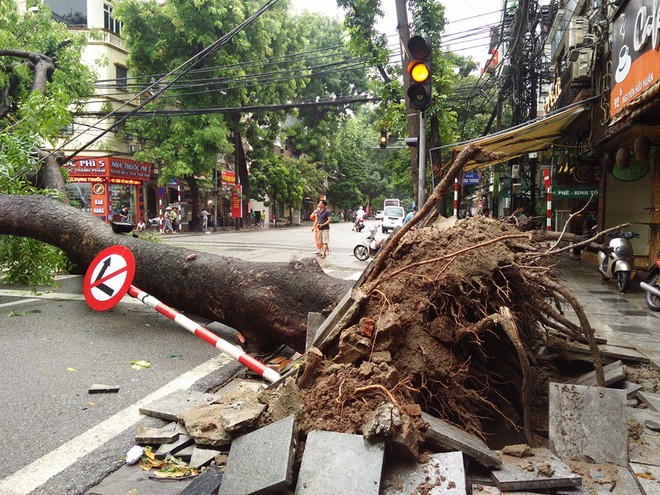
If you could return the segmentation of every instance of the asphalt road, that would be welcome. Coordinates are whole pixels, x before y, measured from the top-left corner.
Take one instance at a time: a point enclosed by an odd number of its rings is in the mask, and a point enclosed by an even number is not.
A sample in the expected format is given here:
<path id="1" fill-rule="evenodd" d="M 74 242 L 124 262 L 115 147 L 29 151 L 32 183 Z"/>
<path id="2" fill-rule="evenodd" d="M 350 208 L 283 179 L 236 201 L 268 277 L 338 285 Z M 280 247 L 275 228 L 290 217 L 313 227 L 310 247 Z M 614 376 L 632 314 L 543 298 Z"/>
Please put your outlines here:
<path id="1" fill-rule="evenodd" d="M 121 464 L 139 425 L 161 425 L 160 420 L 140 416 L 139 407 L 176 390 L 189 389 L 205 391 L 226 381 L 236 369 L 236 365 L 215 349 L 151 309 L 127 297 L 110 310 L 100 313 L 88 307 L 83 297 L 81 276 L 59 278 L 60 287 L 46 289 L 37 296 L 16 286 L 0 286 L 0 339 L 3 355 L 0 371 L 0 399 L 2 403 L 2 420 L 0 424 L 0 462 L 3 467 L 0 482 L 0 495 L 81 495 Z M 188 233 L 164 236 L 165 242 L 196 250 L 249 260 L 280 262 L 312 257 L 315 249 L 310 223 L 305 226 L 245 231 L 220 231 L 212 234 Z M 330 244 L 332 253 L 319 263 L 329 276 L 356 280 L 367 264 L 352 257 L 353 246 L 368 232 L 352 232 L 350 223 L 332 224 Z M 88 394 L 89 386 L 99 384 L 118 385 L 121 391 L 111 394 Z M 132 368 L 131 361 L 149 360 L 151 368 L 137 370 Z M 223 336 L 234 343 L 231 328 Z"/>

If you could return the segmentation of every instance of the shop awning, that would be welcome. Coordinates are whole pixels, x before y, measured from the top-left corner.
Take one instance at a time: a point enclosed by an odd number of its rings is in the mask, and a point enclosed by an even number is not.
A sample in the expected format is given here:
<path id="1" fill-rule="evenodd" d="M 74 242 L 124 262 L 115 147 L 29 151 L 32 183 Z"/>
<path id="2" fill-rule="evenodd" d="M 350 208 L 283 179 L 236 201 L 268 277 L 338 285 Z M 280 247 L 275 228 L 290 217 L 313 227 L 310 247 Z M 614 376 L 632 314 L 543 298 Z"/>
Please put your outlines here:
<path id="1" fill-rule="evenodd" d="M 494 152 L 501 152 L 506 155 L 502 160 L 485 163 L 468 162 L 464 169 L 466 171 L 482 168 L 515 158 L 524 154 L 547 149 L 562 135 L 562 131 L 581 113 L 586 109 L 586 103 L 578 103 L 538 119 L 489 135 L 460 143 L 441 147 L 446 148 L 450 147 L 456 153 L 460 152 L 463 148 L 470 144 L 474 144 Z"/>

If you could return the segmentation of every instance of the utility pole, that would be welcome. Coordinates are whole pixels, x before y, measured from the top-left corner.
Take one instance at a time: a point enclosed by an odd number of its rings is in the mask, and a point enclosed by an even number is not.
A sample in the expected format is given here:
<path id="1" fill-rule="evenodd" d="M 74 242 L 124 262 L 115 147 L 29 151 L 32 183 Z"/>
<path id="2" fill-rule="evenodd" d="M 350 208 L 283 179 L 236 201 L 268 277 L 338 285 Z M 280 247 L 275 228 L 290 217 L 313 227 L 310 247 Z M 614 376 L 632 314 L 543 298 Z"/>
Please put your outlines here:
<path id="1" fill-rule="evenodd" d="M 410 87 L 411 79 L 407 69 L 409 61 L 409 56 L 407 52 L 407 48 L 410 37 L 406 0 L 395 0 L 396 7 L 399 38 L 399 42 L 402 48 L 401 60 L 404 86 L 404 93 Z M 415 147 L 410 148 L 411 158 L 411 174 L 414 192 L 413 197 L 418 198 L 419 194 L 418 190 L 419 184 L 419 166 L 420 156 L 424 156 L 421 149 L 417 146 L 417 158 L 415 155 Z M 419 121 L 410 105 L 408 98 L 405 99 L 407 128 L 409 137 L 419 136 Z"/>

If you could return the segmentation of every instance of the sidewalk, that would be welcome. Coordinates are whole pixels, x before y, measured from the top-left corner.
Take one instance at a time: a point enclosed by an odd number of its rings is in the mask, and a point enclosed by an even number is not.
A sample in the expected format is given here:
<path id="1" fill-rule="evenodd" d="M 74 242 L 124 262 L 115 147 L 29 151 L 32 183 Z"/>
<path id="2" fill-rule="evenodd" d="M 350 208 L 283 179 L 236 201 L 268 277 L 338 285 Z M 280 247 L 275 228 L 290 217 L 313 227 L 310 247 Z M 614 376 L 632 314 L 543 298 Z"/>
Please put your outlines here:
<path id="1" fill-rule="evenodd" d="M 645 292 L 638 286 L 644 276 L 644 272 L 637 272 L 629 291 L 623 294 L 618 291 L 616 281 L 611 280 L 602 285 L 600 274 L 595 266 L 584 260 L 572 260 L 565 254 L 557 257 L 558 264 L 557 269 L 560 275 L 562 284 L 569 288 L 573 294 L 584 308 L 597 337 L 607 339 L 607 344 L 624 348 L 633 348 L 647 358 L 655 369 L 660 369 L 660 312 L 652 312 L 645 303 Z"/>

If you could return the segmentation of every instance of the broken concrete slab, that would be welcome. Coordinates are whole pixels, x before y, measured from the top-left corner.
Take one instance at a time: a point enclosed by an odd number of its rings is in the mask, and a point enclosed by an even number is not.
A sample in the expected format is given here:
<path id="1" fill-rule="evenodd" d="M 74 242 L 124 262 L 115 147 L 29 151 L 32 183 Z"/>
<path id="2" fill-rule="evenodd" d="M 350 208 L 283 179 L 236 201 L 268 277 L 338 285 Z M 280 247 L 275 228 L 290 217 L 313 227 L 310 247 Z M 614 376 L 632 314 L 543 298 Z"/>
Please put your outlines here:
<path id="1" fill-rule="evenodd" d="M 141 426 L 138 430 L 135 436 L 135 442 L 141 445 L 158 445 L 175 442 L 179 437 L 180 433 L 174 431 L 171 427 L 160 428 L 144 426 Z"/>
<path id="2" fill-rule="evenodd" d="M 658 454 L 660 451 L 660 432 L 654 431 L 645 426 L 646 422 L 660 423 L 660 413 L 647 409 L 629 409 L 629 419 L 628 423 L 630 431 L 636 434 L 629 439 L 630 462 L 635 463 L 649 465 L 660 465 L 660 457 Z"/>
<path id="3" fill-rule="evenodd" d="M 185 424 L 190 434 L 198 444 L 220 447 L 230 444 L 234 438 L 240 434 L 242 430 L 255 426 L 266 405 L 259 403 L 254 404 L 248 403 L 236 403 L 234 404 L 217 404 L 203 405 L 181 412 L 180 417 Z"/>
<path id="4" fill-rule="evenodd" d="M 239 437 L 232 443 L 224 473 L 223 481 L 219 491 L 219 495 L 244 495 L 260 493 L 273 493 L 287 488 L 291 486 L 295 440 L 295 421 L 292 415 L 265 427 Z"/>
<path id="5" fill-rule="evenodd" d="M 648 392 L 639 392 L 637 395 L 640 400 L 650 409 L 657 412 L 660 412 L 660 394 L 656 394 Z"/>
<path id="6" fill-rule="evenodd" d="M 317 331 L 326 319 L 322 313 L 314 312 L 308 312 L 307 321 L 306 345 L 305 350 L 308 351 L 313 345 L 314 339 Z"/>
<path id="7" fill-rule="evenodd" d="M 495 484 L 500 490 L 508 492 L 520 490 L 530 490 L 551 489 L 581 486 L 581 476 L 572 472 L 570 467 L 547 449 L 533 449 L 533 456 L 522 459 L 499 453 L 503 465 L 498 469 L 493 469 L 492 474 Z"/>
<path id="8" fill-rule="evenodd" d="M 353 288 L 351 288 L 342 298 L 333 310 L 319 327 L 316 332 L 312 341 L 311 345 L 315 346 L 320 348 L 322 343 L 326 340 L 336 325 L 355 302 L 352 297 L 352 292 Z"/>
<path id="9" fill-rule="evenodd" d="M 462 452 L 451 452 L 447 453 L 439 453 L 431 455 L 427 461 L 421 464 L 416 462 L 400 463 L 388 470 L 384 477 L 381 495 L 406 495 L 414 493 L 423 493 L 429 495 L 457 495 L 466 493 L 465 472 Z"/>
<path id="10" fill-rule="evenodd" d="M 361 435 L 357 435 L 316 430 L 308 434 L 295 492 L 296 495 L 329 495 L 344 494 L 378 495 L 380 490 L 380 483 L 384 457 L 384 442 L 369 443 Z"/>
<path id="11" fill-rule="evenodd" d="M 119 393 L 120 387 L 115 385 L 97 384 L 92 384 L 88 390 L 88 394 L 111 393 Z"/>
<path id="12" fill-rule="evenodd" d="M 519 491 L 514 491 L 504 492 L 494 486 L 485 485 L 481 484 L 472 484 L 472 495 L 502 495 L 506 492 L 506 495 L 539 495 L 539 492 Z"/>
<path id="13" fill-rule="evenodd" d="M 570 467 L 582 476 L 582 486 L 570 489 L 561 489 L 557 490 L 556 495 L 643 495 L 633 475 L 627 467 L 608 464 L 596 464 L 572 462 Z"/>
<path id="14" fill-rule="evenodd" d="M 174 442 L 160 445 L 160 446 L 155 453 L 156 458 L 160 459 L 164 459 L 168 455 L 172 455 L 176 456 L 179 451 L 181 451 L 194 444 L 193 438 L 183 434 L 181 434 L 178 439 Z"/>
<path id="15" fill-rule="evenodd" d="M 237 401 L 245 401 L 256 402 L 252 399 L 257 399 L 260 393 L 266 388 L 266 384 L 262 381 L 249 380 L 245 379 L 236 379 L 231 381 L 216 392 L 216 399 L 212 403 L 217 404 L 221 403 L 225 404 Z"/>
<path id="16" fill-rule="evenodd" d="M 604 380 L 604 385 L 606 386 L 625 380 L 625 371 L 621 359 L 607 365 L 603 366 Z M 585 374 L 570 382 L 577 385 L 590 386 L 597 386 L 596 372 L 595 370 Z"/>
<path id="17" fill-rule="evenodd" d="M 199 446 L 195 446 L 189 463 L 190 467 L 198 469 L 203 467 L 210 463 L 216 456 L 223 452 L 220 450 L 209 448 L 204 448 Z"/>
<path id="18" fill-rule="evenodd" d="M 654 466 L 642 464 L 631 463 L 630 468 L 637 481 L 641 486 L 644 491 L 645 495 L 660 495 L 660 466 Z"/>
<path id="19" fill-rule="evenodd" d="M 160 418 L 169 421 L 178 421 L 178 414 L 183 411 L 202 404 L 208 404 L 214 401 L 217 397 L 216 395 L 198 392 L 191 390 L 181 390 L 168 395 L 143 407 L 140 407 L 139 412 L 144 415 Z"/>
<path id="20" fill-rule="evenodd" d="M 615 387 L 625 391 L 627 399 L 632 399 L 637 397 L 637 393 L 643 388 L 640 384 L 635 383 L 625 380 L 621 383 Z"/>
<path id="21" fill-rule="evenodd" d="M 194 479 L 179 495 L 209 495 L 214 493 L 221 484 L 224 475 L 218 466 L 211 466 Z"/>
<path id="22" fill-rule="evenodd" d="M 626 393 L 622 390 L 557 383 L 551 383 L 549 397 L 549 448 L 565 461 L 571 460 L 598 463 L 611 463 L 621 466 L 628 465 L 628 434 L 626 406 Z"/>
<path id="23" fill-rule="evenodd" d="M 149 478 L 150 472 L 142 469 L 136 465 L 131 466 L 127 465 L 123 465 L 122 467 L 109 475 L 100 483 L 85 493 L 85 495 L 113 495 L 133 493 L 137 493 L 140 495 L 178 495 L 193 482 L 193 479 L 185 479 L 174 482 L 162 482 L 155 481 Z"/>
<path id="24" fill-rule="evenodd" d="M 603 345 L 599 345 L 599 350 L 602 356 L 625 361 L 641 363 L 649 363 L 649 358 L 648 358 L 638 351 L 634 349 L 605 344 Z M 590 349 L 587 345 L 573 343 L 568 345 L 567 350 L 568 352 L 586 355 L 590 355 L 592 351 Z"/>
<path id="25" fill-rule="evenodd" d="M 429 424 L 430 428 L 427 432 L 427 437 L 431 442 L 444 449 L 451 450 L 460 450 L 466 455 L 476 460 L 487 467 L 497 467 L 501 465 L 501 460 L 495 452 L 489 449 L 485 443 L 475 436 L 467 433 L 445 422 L 426 413 L 422 412 L 422 419 Z"/>

